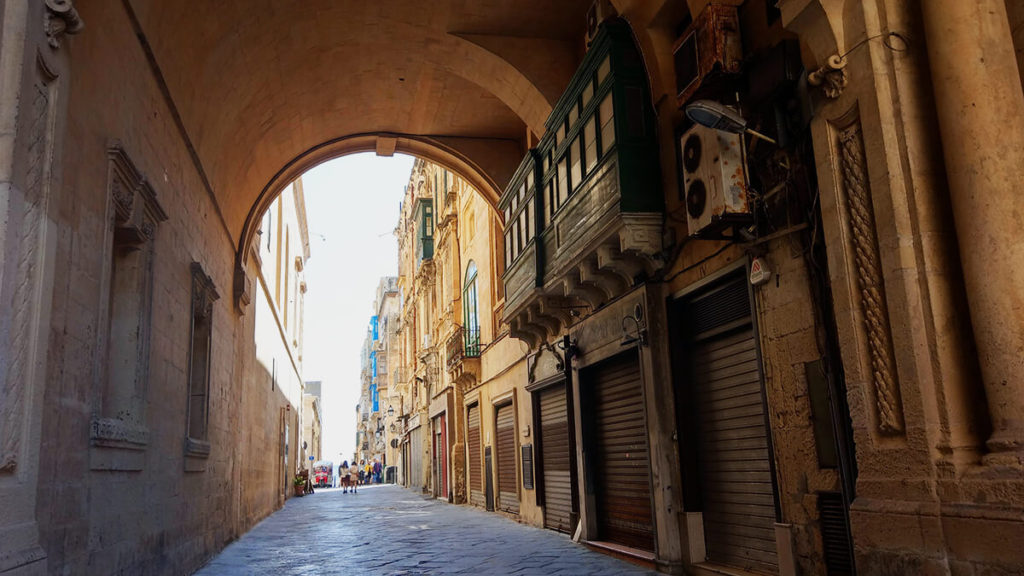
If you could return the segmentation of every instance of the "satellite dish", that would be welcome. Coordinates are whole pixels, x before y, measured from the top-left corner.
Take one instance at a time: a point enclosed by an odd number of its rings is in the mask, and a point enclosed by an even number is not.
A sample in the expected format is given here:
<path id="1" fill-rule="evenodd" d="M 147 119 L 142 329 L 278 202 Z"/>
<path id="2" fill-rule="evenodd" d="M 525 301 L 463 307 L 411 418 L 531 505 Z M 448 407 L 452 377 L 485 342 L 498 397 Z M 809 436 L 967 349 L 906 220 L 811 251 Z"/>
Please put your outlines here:
<path id="1" fill-rule="evenodd" d="M 710 100 L 697 100 L 685 106 L 685 114 L 695 123 L 719 131 L 738 134 L 747 133 L 764 140 L 776 144 L 775 140 L 747 127 L 747 121 L 734 109 L 719 102 Z"/>

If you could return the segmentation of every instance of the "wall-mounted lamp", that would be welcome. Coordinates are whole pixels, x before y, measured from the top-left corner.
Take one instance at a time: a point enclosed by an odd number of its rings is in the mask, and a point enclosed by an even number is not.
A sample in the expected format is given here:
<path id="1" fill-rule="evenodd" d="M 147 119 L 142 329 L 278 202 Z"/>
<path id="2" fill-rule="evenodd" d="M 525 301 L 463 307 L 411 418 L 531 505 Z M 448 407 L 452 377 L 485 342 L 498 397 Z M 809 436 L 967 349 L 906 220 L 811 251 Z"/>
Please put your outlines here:
<path id="1" fill-rule="evenodd" d="M 638 342 L 640 346 L 647 346 L 647 330 L 643 322 L 643 309 L 641 305 L 636 304 L 633 315 L 628 315 L 622 318 L 622 327 L 623 337 L 620 346 L 629 346 Z M 636 333 L 630 331 L 631 323 Z"/>
<path id="2" fill-rule="evenodd" d="M 749 128 L 746 119 L 735 110 L 719 102 L 710 100 L 697 100 L 685 106 L 685 112 L 688 118 L 698 124 L 715 130 L 738 134 L 747 133 L 776 145 L 775 140 Z"/>
<path id="3" fill-rule="evenodd" d="M 393 406 L 389 405 L 389 407 L 387 411 L 387 416 L 389 417 L 393 417 L 395 412 Z"/>

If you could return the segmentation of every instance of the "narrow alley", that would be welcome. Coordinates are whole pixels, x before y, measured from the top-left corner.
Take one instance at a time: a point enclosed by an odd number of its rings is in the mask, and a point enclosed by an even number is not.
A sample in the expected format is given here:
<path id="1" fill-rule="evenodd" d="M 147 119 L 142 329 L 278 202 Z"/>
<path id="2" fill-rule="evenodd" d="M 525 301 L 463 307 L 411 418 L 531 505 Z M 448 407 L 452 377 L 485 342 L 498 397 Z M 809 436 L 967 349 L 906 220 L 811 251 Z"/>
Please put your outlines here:
<path id="1" fill-rule="evenodd" d="M 457 506 L 426 498 L 398 486 L 366 486 L 355 496 L 336 489 L 319 490 L 312 496 L 289 499 L 287 504 L 213 558 L 196 576 L 235 576 L 319 574 L 379 574 L 408 576 L 434 574 L 598 575 L 603 574 L 629 576 L 655 573 L 593 551 L 562 534 L 521 524 L 507 518 L 466 506 Z"/>

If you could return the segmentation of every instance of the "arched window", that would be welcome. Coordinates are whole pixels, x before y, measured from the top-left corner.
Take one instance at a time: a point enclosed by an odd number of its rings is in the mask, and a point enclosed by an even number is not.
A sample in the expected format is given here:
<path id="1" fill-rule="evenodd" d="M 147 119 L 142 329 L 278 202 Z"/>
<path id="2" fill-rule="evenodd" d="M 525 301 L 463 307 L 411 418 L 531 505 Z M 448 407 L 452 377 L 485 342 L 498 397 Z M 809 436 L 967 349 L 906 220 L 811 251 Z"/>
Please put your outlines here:
<path id="1" fill-rule="evenodd" d="M 463 293 L 464 321 L 464 356 L 469 357 L 475 357 L 480 355 L 480 332 L 478 310 L 477 268 L 474 262 L 470 261 L 467 267 L 465 278 Z"/>

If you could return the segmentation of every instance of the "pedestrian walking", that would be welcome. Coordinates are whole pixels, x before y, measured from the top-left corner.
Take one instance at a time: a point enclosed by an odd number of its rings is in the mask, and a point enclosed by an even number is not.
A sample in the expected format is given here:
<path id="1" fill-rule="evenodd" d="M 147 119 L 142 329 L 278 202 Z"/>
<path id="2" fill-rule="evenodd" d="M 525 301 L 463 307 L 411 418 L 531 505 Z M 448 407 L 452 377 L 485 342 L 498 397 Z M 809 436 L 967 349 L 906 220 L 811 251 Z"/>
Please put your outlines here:
<path id="1" fill-rule="evenodd" d="M 358 485 L 357 480 L 359 472 L 354 462 L 349 469 L 349 476 L 352 482 L 352 493 L 357 493 L 357 487 Z"/>
<path id="2" fill-rule="evenodd" d="M 339 468 L 339 477 L 341 481 L 343 489 L 343 493 L 347 493 L 349 488 L 351 484 L 350 479 L 350 475 L 349 466 L 347 460 L 343 461 Z"/>

